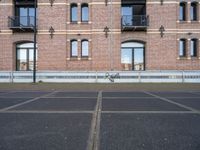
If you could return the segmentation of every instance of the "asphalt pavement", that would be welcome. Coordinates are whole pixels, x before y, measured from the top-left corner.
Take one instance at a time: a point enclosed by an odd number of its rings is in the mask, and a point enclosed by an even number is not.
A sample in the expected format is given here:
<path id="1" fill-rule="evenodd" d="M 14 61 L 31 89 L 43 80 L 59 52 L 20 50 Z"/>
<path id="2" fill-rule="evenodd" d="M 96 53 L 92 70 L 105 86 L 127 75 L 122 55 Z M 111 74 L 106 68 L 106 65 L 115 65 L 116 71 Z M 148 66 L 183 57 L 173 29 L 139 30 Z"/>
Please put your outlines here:
<path id="1" fill-rule="evenodd" d="M 57 90 L 45 91 L 23 91 L 5 90 L 0 92 L 0 150 L 200 150 L 200 91 L 161 91 L 157 92 L 141 91 L 88 91 L 61 91 Z"/>

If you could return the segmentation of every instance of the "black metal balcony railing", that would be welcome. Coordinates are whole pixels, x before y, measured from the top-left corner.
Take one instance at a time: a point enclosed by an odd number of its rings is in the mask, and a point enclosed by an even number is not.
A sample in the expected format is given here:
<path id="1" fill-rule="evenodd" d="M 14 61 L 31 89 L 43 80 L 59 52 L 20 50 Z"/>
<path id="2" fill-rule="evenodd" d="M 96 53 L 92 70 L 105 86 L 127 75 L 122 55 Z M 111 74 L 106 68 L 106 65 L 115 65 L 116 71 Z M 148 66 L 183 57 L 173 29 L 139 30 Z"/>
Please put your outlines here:
<path id="1" fill-rule="evenodd" d="M 8 17 L 8 24 L 10 29 L 19 29 L 28 30 L 32 30 L 34 29 L 34 25 L 35 17 L 31 16 L 11 16 L 13 17 Z"/>
<path id="2" fill-rule="evenodd" d="M 148 16 L 144 15 L 124 15 L 121 20 L 122 28 L 123 30 L 135 28 L 146 29 L 146 27 L 147 27 L 149 23 L 148 20 Z"/>

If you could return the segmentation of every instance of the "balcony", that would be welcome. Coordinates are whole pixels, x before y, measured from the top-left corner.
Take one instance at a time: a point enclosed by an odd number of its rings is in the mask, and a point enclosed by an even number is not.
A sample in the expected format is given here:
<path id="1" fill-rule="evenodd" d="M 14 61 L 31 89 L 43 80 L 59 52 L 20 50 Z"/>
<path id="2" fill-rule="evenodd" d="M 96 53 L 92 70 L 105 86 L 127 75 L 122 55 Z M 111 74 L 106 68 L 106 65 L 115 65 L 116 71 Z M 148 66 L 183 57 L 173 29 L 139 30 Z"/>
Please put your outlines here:
<path id="1" fill-rule="evenodd" d="M 29 32 L 33 32 L 34 30 L 34 25 L 35 17 L 25 16 L 11 16 L 13 17 L 8 17 L 8 22 L 9 28 L 13 30 L 14 31 L 18 32 L 22 31 Z"/>
<path id="2" fill-rule="evenodd" d="M 145 31 L 147 28 L 149 24 L 149 17 L 145 15 L 123 15 L 121 19 L 121 23 L 122 31 Z"/>

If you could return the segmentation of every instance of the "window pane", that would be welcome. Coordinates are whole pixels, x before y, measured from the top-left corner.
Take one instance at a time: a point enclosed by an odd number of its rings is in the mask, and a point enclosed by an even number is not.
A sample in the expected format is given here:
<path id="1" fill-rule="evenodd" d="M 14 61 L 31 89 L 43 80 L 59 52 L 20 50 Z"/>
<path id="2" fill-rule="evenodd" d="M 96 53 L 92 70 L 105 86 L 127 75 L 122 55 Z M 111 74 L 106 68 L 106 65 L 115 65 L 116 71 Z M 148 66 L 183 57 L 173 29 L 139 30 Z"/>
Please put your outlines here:
<path id="1" fill-rule="evenodd" d="M 25 49 L 20 49 L 18 50 L 17 51 L 17 70 L 19 70 L 23 71 L 27 70 L 27 64 L 28 66 L 27 61 L 27 50 Z"/>
<path id="2" fill-rule="evenodd" d="M 197 42 L 194 38 L 192 41 L 191 39 L 190 50 L 190 55 L 193 56 L 197 56 Z"/>
<path id="3" fill-rule="evenodd" d="M 30 19 L 29 17 L 30 21 L 29 19 L 29 25 L 34 25 L 34 22 L 35 10 L 34 8 L 29 8 L 29 15 Z"/>
<path id="4" fill-rule="evenodd" d="M 33 16 L 34 18 L 35 14 L 35 8 L 29 8 L 29 16 Z"/>
<path id="5" fill-rule="evenodd" d="M 197 8 L 196 3 L 192 3 L 190 9 L 190 16 L 192 21 L 198 20 L 197 19 Z"/>
<path id="6" fill-rule="evenodd" d="M 19 9 L 20 13 L 19 11 L 20 16 L 28 16 L 28 8 L 22 7 L 20 7 Z"/>
<path id="7" fill-rule="evenodd" d="M 77 6 L 73 5 L 71 7 L 71 21 L 77 21 Z"/>
<path id="8" fill-rule="evenodd" d="M 144 49 L 142 48 L 135 48 L 134 51 L 134 70 L 144 70 Z"/>
<path id="9" fill-rule="evenodd" d="M 33 49 L 30 49 L 29 52 L 29 66 L 28 70 L 33 70 L 33 58 L 34 60 L 33 55 Z"/>
<path id="10" fill-rule="evenodd" d="M 71 56 L 78 56 L 78 45 L 77 41 L 72 41 L 71 44 Z"/>
<path id="11" fill-rule="evenodd" d="M 28 18 L 27 20 L 28 12 L 28 8 L 23 8 L 23 7 L 18 10 L 20 11 L 19 14 L 20 19 L 19 17 L 20 23 L 20 25 L 27 26 L 28 24 Z"/>
<path id="12" fill-rule="evenodd" d="M 180 4 L 179 13 L 179 20 L 184 21 L 185 21 L 185 12 L 186 8 L 185 10 L 185 4 L 183 3 Z"/>
<path id="13" fill-rule="evenodd" d="M 82 6 L 82 21 L 88 21 L 89 19 L 89 13 L 88 6 Z"/>
<path id="14" fill-rule="evenodd" d="M 122 49 L 121 52 L 121 63 L 128 64 L 132 64 L 132 49 L 126 48 L 128 49 Z"/>
<path id="15" fill-rule="evenodd" d="M 132 59 L 133 53 L 132 55 L 133 51 L 132 53 L 132 48 L 122 48 L 121 51 L 121 62 L 124 70 L 132 70 L 133 68 L 133 57 Z"/>
<path id="16" fill-rule="evenodd" d="M 82 44 L 82 56 L 88 56 L 89 54 L 89 46 L 88 41 L 83 41 Z"/>
<path id="17" fill-rule="evenodd" d="M 122 6 L 122 13 L 121 11 L 123 18 L 122 22 L 123 24 L 124 25 L 132 25 L 132 21 L 133 11 L 133 7 L 131 6 Z"/>
<path id="18" fill-rule="evenodd" d="M 184 40 L 180 40 L 179 45 L 179 56 L 185 56 L 185 41 Z"/>

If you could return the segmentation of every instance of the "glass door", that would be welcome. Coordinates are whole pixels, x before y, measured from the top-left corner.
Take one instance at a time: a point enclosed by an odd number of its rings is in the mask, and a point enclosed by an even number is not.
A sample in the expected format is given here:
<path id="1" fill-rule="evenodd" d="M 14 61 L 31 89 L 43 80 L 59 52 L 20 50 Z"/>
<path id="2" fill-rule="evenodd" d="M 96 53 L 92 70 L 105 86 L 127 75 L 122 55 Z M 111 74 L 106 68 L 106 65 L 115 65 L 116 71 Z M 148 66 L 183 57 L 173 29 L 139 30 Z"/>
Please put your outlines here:
<path id="1" fill-rule="evenodd" d="M 125 5 L 123 6 L 122 7 L 122 13 L 121 11 L 122 15 L 122 24 L 126 26 L 131 26 L 132 24 L 132 19 L 133 11 L 133 7 L 130 5 Z"/>
<path id="2" fill-rule="evenodd" d="M 121 62 L 122 64 L 123 70 L 128 71 L 134 70 L 135 71 L 140 71 L 145 70 L 144 59 L 144 48 L 122 48 L 121 51 Z"/>
<path id="3" fill-rule="evenodd" d="M 122 48 L 121 53 L 121 62 L 123 66 L 124 70 L 128 71 L 132 70 L 132 64 L 133 60 L 132 53 L 132 48 Z"/>
<path id="4" fill-rule="evenodd" d="M 27 63 L 27 49 L 18 49 L 17 52 L 17 70 L 26 71 L 28 66 Z"/>
<path id="5" fill-rule="evenodd" d="M 22 7 L 19 8 L 19 13 L 20 25 L 25 26 L 29 25 L 28 24 L 27 18 L 28 14 L 28 8 Z"/>
<path id="6" fill-rule="evenodd" d="M 18 6 L 17 16 L 19 17 L 18 21 L 19 19 L 19 25 L 27 27 L 26 26 L 34 25 L 34 21 L 35 9 L 32 7 L 28 7 L 20 6 L 19 8 Z"/>
<path id="7" fill-rule="evenodd" d="M 35 9 L 31 7 L 30 7 L 28 11 L 29 20 L 29 24 L 30 26 L 34 26 L 34 21 L 35 17 L 34 19 L 35 13 Z"/>
<path id="8" fill-rule="evenodd" d="M 144 48 L 134 48 L 133 51 L 133 70 L 137 71 L 141 71 L 144 70 Z"/>

